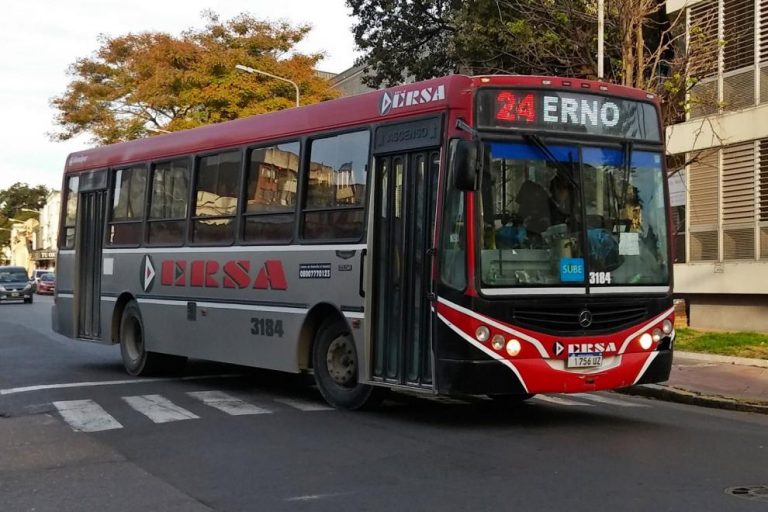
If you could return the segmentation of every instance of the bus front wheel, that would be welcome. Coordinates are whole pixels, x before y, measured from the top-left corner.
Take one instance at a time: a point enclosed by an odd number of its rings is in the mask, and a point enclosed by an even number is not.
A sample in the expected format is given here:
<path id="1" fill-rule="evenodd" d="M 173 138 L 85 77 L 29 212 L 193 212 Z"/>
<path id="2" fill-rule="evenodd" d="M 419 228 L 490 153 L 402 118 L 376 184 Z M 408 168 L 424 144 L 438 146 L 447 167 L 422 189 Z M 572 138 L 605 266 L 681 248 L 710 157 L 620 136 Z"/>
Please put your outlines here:
<path id="1" fill-rule="evenodd" d="M 359 409 L 367 405 L 372 405 L 379 393 L 373 386 L 358 383 L 358 360 L 354 341 L 345 322 L 339 319 L 325 322 L 317 332 L 314 340 L 312 354 L 315 380 L 322 395 L 328 403 L 338 408 L 354 410 Z"/>
<path id="2" fill-rule="evenodd" d="M 127 373 L 133 376 L 141 376 L 150 375 L 161 372 L 175 372 L 181 369 L 186 361 L 184 357 L 163 354 L 147 351 L 145 346 L 144 327 L 139 307 L 135 301 L 131 301 L 126 306 L 122 314 L 120 325 L 120 345 L 123 364 Z"/>

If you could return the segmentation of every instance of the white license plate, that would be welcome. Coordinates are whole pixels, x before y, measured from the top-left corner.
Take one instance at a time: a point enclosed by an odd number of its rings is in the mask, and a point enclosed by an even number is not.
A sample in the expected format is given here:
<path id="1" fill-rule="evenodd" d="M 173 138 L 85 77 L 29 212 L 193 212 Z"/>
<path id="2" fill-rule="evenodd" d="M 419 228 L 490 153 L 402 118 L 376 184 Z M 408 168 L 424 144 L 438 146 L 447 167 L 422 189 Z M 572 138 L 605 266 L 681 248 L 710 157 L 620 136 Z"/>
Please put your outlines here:
<path id="1" fill-rule="evenodd" d="M 601 366 L 603 357 L 602 353 L 575 353 L 568 356 L 567 367 L 572 368 L 584 368 L 597 367 Z"/>
<path id="2" fill-rule="evenodd" d="M 20 295 L 19 293 L 15 292 L 14 292 L 10 294 L 12 298 L 13 297 L 19 297 Z"/>

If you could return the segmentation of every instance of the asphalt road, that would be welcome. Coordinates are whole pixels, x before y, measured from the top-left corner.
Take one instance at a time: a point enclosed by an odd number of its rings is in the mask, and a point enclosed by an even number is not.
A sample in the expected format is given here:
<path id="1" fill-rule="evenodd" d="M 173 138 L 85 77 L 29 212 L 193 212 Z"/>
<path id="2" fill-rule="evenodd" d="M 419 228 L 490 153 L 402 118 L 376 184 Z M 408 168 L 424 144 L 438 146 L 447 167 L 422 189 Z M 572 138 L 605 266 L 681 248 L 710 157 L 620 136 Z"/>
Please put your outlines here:
<path id="1" fill-rule="evenodd" d="M 375 411 L 353 413 L 328 409 L 306 379 L 194 360 L 182 378 L 151 380 L 131 379 L 122 371 L 118 348 L 65 340 L 49 330 L 51 297 L 36 297 L 34 305 L 0 304 L 0 509 L 4 511 L 281 511 L 430 511 L 434 510 L 597 511 L 756 511 L 768 508 L 768 416 L 700 408 L 611 393 L 580 396 L 537 397 L 521 406 L 480 399 L 455 400 L 395 394 Z M 731 487 L 753 491 L 746 497 L 727 493 Z"/>

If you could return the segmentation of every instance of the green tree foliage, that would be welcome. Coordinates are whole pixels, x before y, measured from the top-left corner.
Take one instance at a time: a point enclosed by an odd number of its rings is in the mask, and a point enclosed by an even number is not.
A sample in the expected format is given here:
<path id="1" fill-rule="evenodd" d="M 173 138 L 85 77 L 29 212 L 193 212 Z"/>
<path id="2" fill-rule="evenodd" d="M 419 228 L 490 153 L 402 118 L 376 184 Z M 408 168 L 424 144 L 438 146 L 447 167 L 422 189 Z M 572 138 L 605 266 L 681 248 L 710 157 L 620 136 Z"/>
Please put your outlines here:
<path id="1" fill-rule="evenodd" d="M 472 74 L 504 73 L 564 76 L 597 79 L 597 0 L 347 0 L 347 4 L 358 18 L 354 31 L 356 44 L 364 53 L 357 63 L 366 66 L 366 83 L 371 86 L 392 85 L 408 79 L 425 79 L 453 72 Z M 605 59 L 604 80 L 644 89 L 661 94 L 667 120 L 674 120 L 681 115 L 687 85 L 684 81 L 685 61 L 673 51 L 683 42 L 683 17 L 666 18 L 663 0 L 616 0 L 606 2 L 605 25 Z"/>
<path id="2" fill-rule="evenodd" d="M 27 184 L 17 182 L 10 187 L 0 191 L 0 229 L 0 247 L 4 247 L 8 244 L 10 236 L 9 230 L 14 222 L 9 219 L 24 220 L 32 217 L 36 218 L 37 214 L 26 210 L 38 210 L 45 205 L 49 189 L 42 185 L 31 187 Z"/>
<path id="3" fill-rule="evenodd" d="M 243 14 L 224 22 L 211 11 L 202 15 L 207 25 L 202 29 L 191 29 L 178 36 L 154 32 L 100 38 L 100 46 L 93 56 L 78 59 L 68 70 L 72 79 L 63 95 L 51 99 L 52 106 L 58 111 L 55 120 L 61 131 L 51 135 L 54 140 L 65 140 L 83 133 L 91 133 L 95 143 L 109 143 L 149 136 L 156 130 L 174 131 L 292 107 L 295 103 L 295 89 L 288 83 L 236 70 L 234 65 L 241 64 L 292 80 L 299 85 L 302 105 L 334 98 L 335 94 L 324 80 L 316 76 L 314 67 L 323 54 L 300 54 L 293 49 L 311 29 L 308 25 L 292 26 L 286 22 L 268 22 Z"/>

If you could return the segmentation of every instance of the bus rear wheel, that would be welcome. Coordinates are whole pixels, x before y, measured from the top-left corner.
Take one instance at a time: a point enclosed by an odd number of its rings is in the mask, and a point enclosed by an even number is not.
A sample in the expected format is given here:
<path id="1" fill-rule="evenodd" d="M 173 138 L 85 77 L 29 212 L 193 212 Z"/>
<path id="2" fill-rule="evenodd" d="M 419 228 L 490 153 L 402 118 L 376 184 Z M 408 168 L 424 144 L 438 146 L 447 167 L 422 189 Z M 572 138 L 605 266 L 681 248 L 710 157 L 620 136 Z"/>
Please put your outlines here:
<path id="1" fill-rule="evenodd" d="M 143 376 L 161 373 L 175 373 L 182 369 L 186 361 L 185 357 L 163 354 L 147 351 L 145 346 L 143 321 L 138 305 L 134 300 L 126 305 L 121 318 L 120 327 L 120 345 L 123 364 L 127 373 L 133 376 Z"/>
<path id="2" fill-rule="evenodd" d="M 337 408 L 354 410 L 367 406 L 373 405 L 380 394 L 373 386 L 358 383 L 358 361 L 354 341 L 345 322 L 339 319 L 324 322 L 317 332 L 314 340 L 312 354 L 315 380 L 322 395 L 327 402 Z"/>

